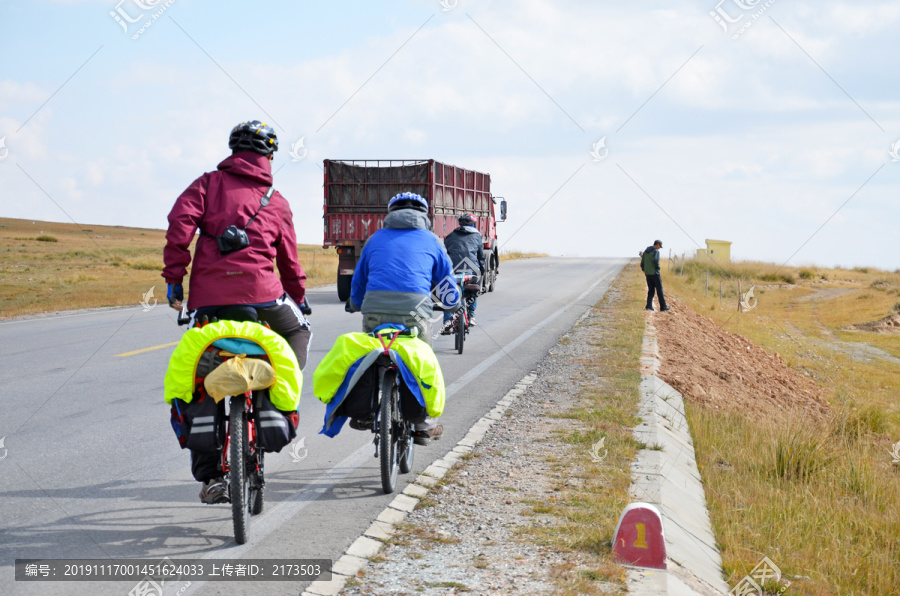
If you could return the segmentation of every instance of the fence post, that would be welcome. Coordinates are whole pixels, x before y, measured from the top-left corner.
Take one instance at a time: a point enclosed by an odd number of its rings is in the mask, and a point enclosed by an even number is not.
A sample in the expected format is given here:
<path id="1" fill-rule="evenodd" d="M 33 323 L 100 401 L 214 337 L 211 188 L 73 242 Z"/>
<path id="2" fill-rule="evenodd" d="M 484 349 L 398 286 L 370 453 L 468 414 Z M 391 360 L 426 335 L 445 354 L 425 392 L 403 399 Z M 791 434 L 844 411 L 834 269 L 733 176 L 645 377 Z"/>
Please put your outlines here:
<path id="1" fill-rule="evenodd" d="M 682 255 L 682 259 L 681 270 L 680 275 L 683 275 L 683 271 L 685 259 L 685 253 L 684 251 Z"/>
<path id="2" fill-rule="evenodd" d="M 668 263 L 668 267 L 667 271 L 669 271 L 670 272 L 672 268 L 672 251 L 670 248 Z"/>

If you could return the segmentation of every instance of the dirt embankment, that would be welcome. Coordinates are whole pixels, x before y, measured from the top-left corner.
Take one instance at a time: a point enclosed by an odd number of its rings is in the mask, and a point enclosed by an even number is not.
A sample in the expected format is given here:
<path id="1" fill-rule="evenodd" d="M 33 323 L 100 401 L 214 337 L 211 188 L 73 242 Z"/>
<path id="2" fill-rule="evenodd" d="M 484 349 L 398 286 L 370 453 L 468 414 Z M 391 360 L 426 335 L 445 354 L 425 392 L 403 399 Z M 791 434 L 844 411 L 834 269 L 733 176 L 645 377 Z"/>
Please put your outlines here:
<path id="1" fill-rule="evenodd" d="M 823 416 L 829 411 L 829 405 L 814 382 L 791 369 L 777 353 L 772 353 L 755 345 L 745 338 L 727 331 L 711 320 L 698 314 L 676 298 L 667 300 L 672 308 L 671 312 L 648 314 L 657 330 L 661 362 L 659 376 L 682 394 L 688 401 L 723 410 L 735 410 L 763 416 L 800 410 L 815 416 Z"/>
<path id="2" fill-rule="evenodd" d="M 856 331 L 867 331 L 879 333 L 894 334 L 900 333 L 900 313 L 898 313 L 873 322 L 859 324 L 848 327 L 847 330 Z"/>

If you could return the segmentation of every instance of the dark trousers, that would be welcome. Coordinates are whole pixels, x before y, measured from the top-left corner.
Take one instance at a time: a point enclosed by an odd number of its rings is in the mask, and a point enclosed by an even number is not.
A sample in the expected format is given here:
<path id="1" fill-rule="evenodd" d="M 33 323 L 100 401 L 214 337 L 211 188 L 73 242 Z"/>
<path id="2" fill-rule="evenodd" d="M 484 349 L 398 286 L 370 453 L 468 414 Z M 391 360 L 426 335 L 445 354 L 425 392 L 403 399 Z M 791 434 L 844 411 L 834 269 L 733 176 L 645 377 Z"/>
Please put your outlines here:
<path id="1" fill-rule="evenodd" d="M 202 482 L 206 482 L 215 478 L 223 477 L 224 473 L 220 470 L 221 453 L 217 453 L 203 452 L 191 450 L 191 470 L 195 480 Z"/>
<path id="2" fill-rule="evenodd" d="M 307 360 L 309 345 L 312 334 L 308 323 L 294 303 L 288 299 L 285 303 L 266 307 L 256 307 L 259 322 L 268 324 L 271 329 L 283 337 L 295 353 L 300 370 L 304 368 Z M 220 469 L 221 453 L 200 452 L 191 450 L 191 467 L 193 476 L 197 481 L 204 482 L 224 475 Z M 196 318 L 205 315 L 211 317 L 222 313 L 227 307 L 211 307 L 197 310 Z"/>
<path id="3" fill-rule="evenodd" d="M 299 368 L 302 371 L 306 364 L 310 341 L 312 334 L 307 321 L 300 314 L 298 318 L 299 311 L 295 312 L 292 305 L 287 303 L 257 309 L 260 322 L 267 323 L 271 329 L 283 337 L 293 350 L 297 358 Z"/>
<path id="4" fill-rule="evenodd" d="M 288 298 L 284 303 L 263 307 L 255 307 L 259 323 L 267 323 L 272 330 L 283 337 L 295 353 L 300 370 L 304 368 L 307 360 L 309 345 L 312 334 L 308 322 L 294 303 Z M 230 320 L 237 307 L 225 306 L 223 307 L 206 307 L 196 310 L 195 319 L 205 316 Z"/>
<path id="5" fill-rule="evenodd" d="M 648 290 L 646 308 L 653 309 L 653 302 L 654 292 L 656 293 L 659 303 L 660 309 L 664 309 L 666 306 L 660 274 L 657 273 L 652 275 L 646 275 Z"/>

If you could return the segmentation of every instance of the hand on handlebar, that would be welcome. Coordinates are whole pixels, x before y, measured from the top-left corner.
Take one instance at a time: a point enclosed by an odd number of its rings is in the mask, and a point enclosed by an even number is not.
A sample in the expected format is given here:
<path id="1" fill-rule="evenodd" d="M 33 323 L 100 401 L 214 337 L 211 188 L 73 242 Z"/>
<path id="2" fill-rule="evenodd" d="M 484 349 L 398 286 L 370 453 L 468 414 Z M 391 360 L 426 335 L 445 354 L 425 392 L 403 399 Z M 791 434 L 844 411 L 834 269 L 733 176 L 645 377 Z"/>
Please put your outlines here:
<path id="1" fill-rule="evenodd" d="M 184 297 L 183 288 L 182 284 L 168 284 L 167 289 L 167 299 L 171 308 L 178 310 L 182 310 Z"/>
<path id="2" fill-rule="evenodd" d="M 307 298 L 305 296 L 303 300 L 298 306 L 302 314 L 307 316 L 312 314 L 312 310 Z"/>

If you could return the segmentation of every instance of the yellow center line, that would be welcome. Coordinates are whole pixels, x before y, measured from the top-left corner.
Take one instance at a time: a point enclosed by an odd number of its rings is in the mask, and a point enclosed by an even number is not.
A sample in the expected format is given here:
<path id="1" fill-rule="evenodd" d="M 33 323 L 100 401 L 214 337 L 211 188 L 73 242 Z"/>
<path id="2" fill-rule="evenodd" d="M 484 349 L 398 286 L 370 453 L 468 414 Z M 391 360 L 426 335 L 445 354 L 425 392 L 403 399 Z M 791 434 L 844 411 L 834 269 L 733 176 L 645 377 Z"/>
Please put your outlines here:
<path id="1" fill-rule="evenodd" d="M 125 357 L 134 355 L 146 352 L 169 347 L 177 345 L 179 341 L 169 343 L 137 350 L 123 353 L 115 355 L 117 357 Z"/>

